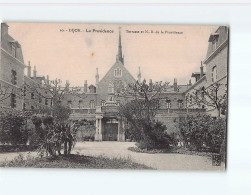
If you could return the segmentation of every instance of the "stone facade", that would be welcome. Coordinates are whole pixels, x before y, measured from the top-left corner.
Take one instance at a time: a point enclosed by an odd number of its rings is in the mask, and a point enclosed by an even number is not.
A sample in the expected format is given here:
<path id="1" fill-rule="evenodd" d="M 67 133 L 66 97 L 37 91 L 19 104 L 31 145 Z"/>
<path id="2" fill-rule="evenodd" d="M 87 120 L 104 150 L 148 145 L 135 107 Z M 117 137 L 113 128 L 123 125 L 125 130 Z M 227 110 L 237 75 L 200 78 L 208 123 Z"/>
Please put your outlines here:
<path id="1" fill-rule="evenodd" d="M 126 68 L 122 52 L 121 35 L 119 35 L 118 51 L 115 62 L 110 69 L 100 81 L 99 78 L 98 68 L 95 77 L 96 83 L 88 86 L 88 82 L 84 81 L 84 86 L 79 88 L 78 95 L 66 94 L 62 100 L 62 104 L 71 108 L 72 112 L 70 116 L 71 123 L 77 123 L 85 120 L 89 120 L 95 123 L 96 129 L 95 140 L 98 141 L 110 140 L 125 141 L 125 130 L 126 120 L 118 115 L 118 107 L 125 99 L 117 96 L 121 89 L 130 83 L 135 83 L 137 79 L 141 83 L 141 76 L 140 67 L 136 80 Z M 200 71 L 192 74 L 192 78 L 194 76 L 196 81 L 192 86 L 191 81 L 186 85 L 179 85 L 175 77 L 173 84 L 160 95 L 159 105 L 159 109 L 156 116 L 156 119 L 163 122 L 167 127 L 169 133 L 178 131 L 179 120 L 189 114 L 208 111 L 209 113 L 214 115 L 215 111 L 201 105 L 196 104 L 190 96 L 197 90 L 202 87 L 208 88 L 215 83 L 227 84 L 228 50 L 228 28 L 221 26 L 214 33 L 210 35 L 209 40 L 208 50 L 206 58 L 200 67 Z M 1 27 L 1 46 L 0 59 L 1 63 L 0 76 L 1 86 L 9 86 L 13 89 L 22 88 L 25 83 L 31 86 L 40 85 L 49 81 L 49 77 L 37 76 L 36 68 L 33 69 L 33 76 L 31 76 L 31 67 L 29 62 L 27 66 L 24 63 L 22 52 L 21 45 L 8 34 L 8 25 L 3 23 Z M 0 103 L 1 107 L 18 109 L 19 110 L 36 110 L 49 109 L 53 106 L 49 94 L 45 91 L 40 91 L 40 96 L 33 90 L 27 88 L 24 90 L 25 94 L 22 98 L 16 97 L 16 103 L 14 108 L 10 97 Z M 25 67 L 27 68 L 27 75 L 24 74 Z M 222 94 L 226 88 L 222 87 L 221 92 Z"/>
<path id="2" fill-rule="evenodd" d="M 215 32 L 210 35 L 208 42 L 208 49 L 207 53 L 206 58 L 203 63 L 206 69 L 206 75 L 202 74 L 196 81 L 194 85 L 189 88 L 186 92 L 186 99 L 188 103 L 188 108 L 197 108 L 204 106 L 206 105 L 197 105 L 190 96 L 195 92 L 195 89 L 198 89 L 204 86 L 206 90 L 212 86 L 217 83 L 221 84 L 219 89 L 218 96 L 222 95 L 226 92 L 227 88 L 227 84 L 228 62 L 228 27 L 224 26 L 220 26 Z M 218 111 L 212 107 L 206 106 L 207 111 L 209 113 L 214 116 L 218 116 Z M 203 69 L 203 65 L 201 65 L 202 71 Z"/>
<path id="3" fill-rule="evenodd" d="M 110 140 L 125 141 L 125 132 L 124 132 L 126 120 L 118 115 L 118 106 L 125 101 L 124 97 L 117 96 L 121 89 L 131 83 L 135 83 L 136 79 L 126 69 L 122 53 L 121 37 L 119 34 L 119 42 L 118 51 L 115 62 L 110 69 L 99 82 L 99 76 L 98 69 L 95 77 L 96 79 L 96 84 L 88 87 L 86 80 L 84 86 L 80 91 L 82 92 L 80 96 L 70 95 L 66 95 L 63 101 L 65 105 L 71 106 L 72 113 L 70 116 L 70 120 L 75 123 L 87 120 L 96 120 L 96 129 L 95 140 L 98 141 Z M 173 84 L 160 95 L 159 106 L 159 110 L 156 116 L 156 119 L 163 122 L 168 128 L 169 133 L 178 131 L 179 119 L 187 114 L 192 114 L 195 112 L 204 112 L 204 109 L 187 109 L 187 105 L 185 100 L 186 94 L 185 92 L 191 88 L 191 83 L 186 85 L 178 85 L 177 79 L 174 79 Z M 141 73 L 139 67 L 139 72 L 137 76 L 137 80 L 141 82 Z M 149 83 L 153 81 L 150 80 Z"/>
<path id="4" fill-rule="evenodd" d="M 1 41 L 0 64 L 0 78 L 1 92 L 2 90 L 0 105 L 3 109 L 9 109 L 22 110 L 23 100 L 21 93 L 21 89 L 24 83 L 24 70 L 25 66 L 23 58 L 21 45 L 8 34 L 8 25 L 5 23 L 1 23 Z"/>

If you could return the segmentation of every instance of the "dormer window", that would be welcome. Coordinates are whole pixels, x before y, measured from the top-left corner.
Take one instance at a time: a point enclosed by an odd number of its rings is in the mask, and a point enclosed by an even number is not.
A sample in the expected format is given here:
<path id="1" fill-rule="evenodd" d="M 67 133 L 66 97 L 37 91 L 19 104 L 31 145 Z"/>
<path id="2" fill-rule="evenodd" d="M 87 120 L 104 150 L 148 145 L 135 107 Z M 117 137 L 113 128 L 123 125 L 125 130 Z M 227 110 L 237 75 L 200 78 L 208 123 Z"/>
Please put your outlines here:
<path id="1" fill-rule="evenodd" d="M 15 57 L 16 57 L 16 47 L 13 43 L 11 48 L 12 56 Z"/>
<path id="2" fill-rule="evenodd" d="M 122 77 L 122 70 L 120 68 L 116 68 L 114 71 L 114 76 L 117 77 Z"/>
<path id="3" fill-rule="evenodd" d="M 213 48 L 213 50 L 216 50 L 217 46 L 217 40 L 215 38 L 212 42 Z"/>
<path id="4" fill-rule="evenodd" d="M 209 42 L 212 42 L 212 45 L 214 52 L 217 48 L 217 44 L 219 36 L 219 34 L 218 33 L 215 33 L 211 34 L 209 38 Z"/>

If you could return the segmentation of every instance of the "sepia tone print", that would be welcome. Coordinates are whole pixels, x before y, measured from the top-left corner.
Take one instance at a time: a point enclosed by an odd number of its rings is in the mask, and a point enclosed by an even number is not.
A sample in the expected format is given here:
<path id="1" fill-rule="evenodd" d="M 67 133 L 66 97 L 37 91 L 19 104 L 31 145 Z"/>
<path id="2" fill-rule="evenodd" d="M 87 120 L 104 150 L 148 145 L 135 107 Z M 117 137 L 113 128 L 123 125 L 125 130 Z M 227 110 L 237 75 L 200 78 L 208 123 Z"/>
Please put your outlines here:
<path id="1" fill-rule="evenodd" d="M 227 89 L 229 29 L 225 26 L 138 25 L 90 24 L 22 23 L 1 23 L 0 80 L 0 167 L 56 168 L 117 169 L 195 170 L 226 170 L 227 119 Z"/>

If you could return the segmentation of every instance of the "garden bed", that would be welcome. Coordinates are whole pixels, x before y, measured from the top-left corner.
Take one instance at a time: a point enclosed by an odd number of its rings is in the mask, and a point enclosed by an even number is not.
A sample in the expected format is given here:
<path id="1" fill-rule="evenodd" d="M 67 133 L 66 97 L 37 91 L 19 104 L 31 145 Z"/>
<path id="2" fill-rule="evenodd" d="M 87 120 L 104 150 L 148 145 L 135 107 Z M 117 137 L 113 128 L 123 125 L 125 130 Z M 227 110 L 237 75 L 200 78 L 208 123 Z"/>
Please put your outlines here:
<path id="1" fill-rule="evenodd" d="M 10 167 L 31 168 L 65 168 L 98 169 L 152 169 L 152 168 L 141 164 L 135 163 L 130 159 L 118 158 L 108 158 L 101 156 L 95 157 L 91 156 L 77 155 L 72 154 L 67 156 L 47 157 L 39 158 L 29 157 L 28 159 L 23 157 L 24 156 L 19 156 L 13 160 L 11 161 L 0 164 L 0 167 Z"/>
<path id="2" fill-rule="evenodd" d="M 141 149 L 137 147 L 130 147 L 127 149 L 133 152 L 142 153 L 156 154 L 157 153 L 172 153 L 183 154 L 192 155 L 203 156 L 212 157 L 212 154 L 214 153 L 208 152 L 203 152 L 193 151 L 185 148 L 179 147 L 171 147 L 168 149 L 153 149 L 151 150 Z"/>

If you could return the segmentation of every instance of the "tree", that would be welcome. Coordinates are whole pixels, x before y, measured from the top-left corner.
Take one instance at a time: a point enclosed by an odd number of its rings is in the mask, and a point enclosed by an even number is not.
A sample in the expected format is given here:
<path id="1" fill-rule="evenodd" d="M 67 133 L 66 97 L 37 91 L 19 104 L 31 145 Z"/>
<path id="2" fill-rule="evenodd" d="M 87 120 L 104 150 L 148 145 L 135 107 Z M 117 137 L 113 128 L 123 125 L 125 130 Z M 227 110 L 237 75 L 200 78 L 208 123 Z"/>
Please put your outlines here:
<path id="1" fill-rule="evenodd" d="M 60 156 L 60 151 L 61 145 L 64 144 L 64 151 L 65 155 L 70 153 L 74 143 L 75 138 L 71 130 L 72 128 L 68 120 L 71 112 L 71 110 L 69 107 L 62 105 L 62 100 L 64 99 L 65 95 L 70 94 L 84 98 L 83 94 L 80 94 L 80 89 L 76 87 L 77 88 L 70 88 L 68 82 L 63 88 L 61 79 L 57 79 L 50 81 L 46 81 L 43 83 L 35 82 L 29 83 L 25 83 L 25 87 L 30 91 L 35 94 L 39 97 L 44 98 L 52 101 L 52 107 L 50 108 L 51 114 L 53 118 L 52 123 L 46 123 L 45 128 L 46 132 L 44 136 L 42 136 L 42 140 L 40 146 L 40 152 L 45 148 L 46 152 L 55 157 L 57 151 Z"/>
<path id="2" fill-rule="evenodd" d="M 0 142 L 4 144 L 9 143 L 13 145 L 26 144 L 28 137 L 28 133 L 26 128 L 24 128 L 25 118 L 25 117 L 22 112 L 13 111 L 9 111 L 7 112 L 0 112 Z"/>
<path id="3" fill-rule="evenodd" d="M 12 94 L 15 94 L 16 96 L 17 97 L 21 97 L 19 98 L 23 97 L 22 90 L 23 89 L 17 86 L 13 87 L 15 86 L 13 86 L 1 83 L 0 84 L 0 104 L 4 102 L 6 100 L 11 97 Z"/>
<path id="4" fill-rule="evenodd" d="M 203 114 L 199 114 L 195 115 L 189 115 L 181 119 L 179 125 L 181 134 L 185 142 L 185 146 L 188 147 L 189 145 L 193 147 L 198 151 L 202 150 L 203 147 L 208 147 L 212 150 L 210 151 L 219 152 L 220 148 L 224 141 L 225 134 L 226 128 L 226 120 L 222 118 L 215 118 L 209 115 Z"/>
<path id="5" fill-rule="evenodd" d="M 56 79 L 50 81 L 46 80 L 43 82 L 37 82 L 35 81 L 31 83 L 25 82 L 24 87 L 32 93 L 33 93 L 40 98 L 44 98 L 48 100 L 51 100 L 52 106 L 56 106 L 53 108 L 57 108 L 62 105 L 61 103 L 65 96 L 70 94 L 74 96 L 77 96 L 81 98 L 85 98 L 84 94 L 81 94 L 80 92 L 80 88 L 78 87 L 70 87 L 70 84 L 67 82 L 65 86 L 62 86 L 62 82 L 60 79 Z M 52 115 L 54 115 L 54 110 L 52 107 Z"/>
<path id="6" fill-rule="evenodd" d="M 200 89 L 195 89 L 195 91 L 190 94 L 190 97 L 195 101 L 198 106 L 203 105 L 209 108 L 218 110 L 217 111 L 219 119 L 221 116 L 221 114 L 225 114 L 227 109 L 227 85 L 218 83 L 214 83 L 214 84 L 206 88 L 204 87 L 198 88 Z"/>
<path id="7" fill-rule="evenodd" d="M 155 121 L 155 117 L 157 113 L 159 106 L 160 95 L 164 90 L 168 88 L 168 83 L 164 83 L 160 82 L 152 83 L 147 84 L 145 80 L 141 83 L 137 82 L 134 84 L 129 84 L 127 88 L 119 95 L 124 97 L 128 100 L 125 104 L 121 104 L 119 109 L 119 113 L 126 118 L 132 128 L 127 130 L 130 131 L 126 133 L 131 135 L 131 137 L 141 144 L 141 146 L 148 149 L 155 148 L 167 147 L 169 139 L 166 133 L 166 128 L 161 122 Z"/>

